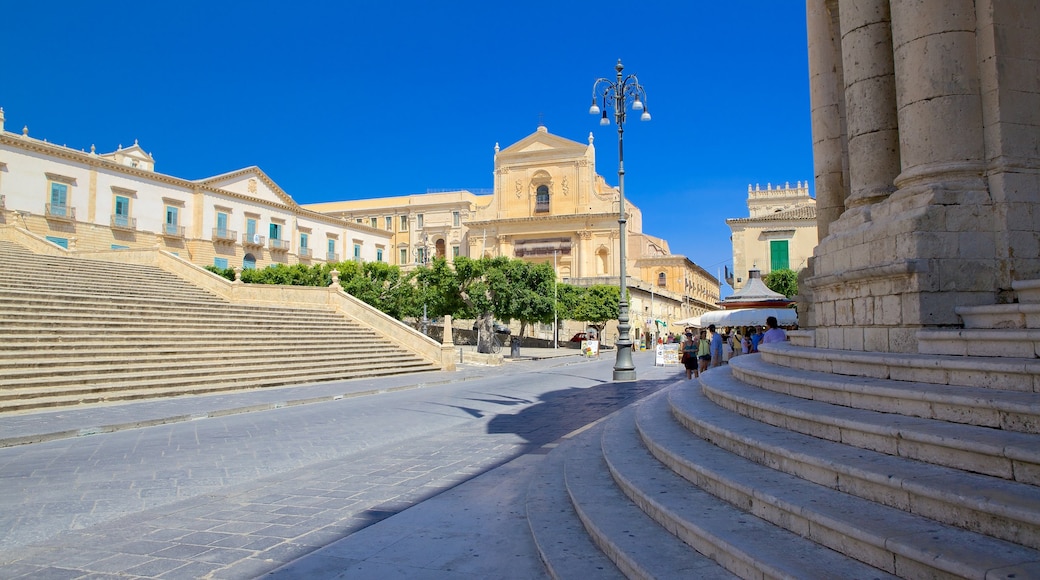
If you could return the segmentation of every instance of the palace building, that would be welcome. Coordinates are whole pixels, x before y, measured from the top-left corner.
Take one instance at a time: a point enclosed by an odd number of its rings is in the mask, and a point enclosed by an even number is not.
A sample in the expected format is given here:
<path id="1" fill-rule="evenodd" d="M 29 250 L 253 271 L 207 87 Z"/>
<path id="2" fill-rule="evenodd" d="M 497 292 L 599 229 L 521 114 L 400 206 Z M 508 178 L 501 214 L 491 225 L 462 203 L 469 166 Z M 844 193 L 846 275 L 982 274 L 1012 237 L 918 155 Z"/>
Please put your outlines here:
<path id="1" fill-rule="evenodd" d="M 554 264 L 561 282 L 583 286 L 619 283 L 618 191 L 595 172 L 595 150 L 591 134 L 586 145 L 551 134 L 544 127 L 505 149 L 494 148 L 494 187 L 491 193 L 455 191 L 301 205 L 256 166 L 202 179 L 185 179 L 156 172 L 154 158 L 137 143 L 108 153 L 78 150 L 30 137 L 27 126 L 19 133 L 5 131 L 0 108 L 0 204 L 3 223 L 17 226 L 68 249 L 85 251 L 160 248 L 200 266 L 251 268 L 280 264 L 334 262 L 343 260 L 380 261 L 409 268 L 436 258 L 500 256 Z M 719 281 L 684 256 L 670 254 L 667 241 L 642 232 L 641 209 L 627 203 L 627 269 L 633 339 L 665 331 L 667 322 L 717 309 Z"/>

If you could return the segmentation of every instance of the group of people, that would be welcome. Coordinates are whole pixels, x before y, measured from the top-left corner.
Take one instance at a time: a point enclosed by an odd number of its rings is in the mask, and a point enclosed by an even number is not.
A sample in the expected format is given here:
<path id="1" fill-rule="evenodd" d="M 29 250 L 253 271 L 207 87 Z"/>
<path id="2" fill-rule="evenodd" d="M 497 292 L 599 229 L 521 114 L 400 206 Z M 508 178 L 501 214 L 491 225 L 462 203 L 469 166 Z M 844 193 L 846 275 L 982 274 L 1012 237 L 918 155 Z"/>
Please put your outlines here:
<path id="1" fill-rule="evenodd" d="M 686 370 L 686 379 L 697 377 L 710 367 L 720 366 L 731 357 L 740 354 L 757 353 L 759 344 L 787 341 L 786 332 L 778 326 L 777 317 L 769 316 L 766 320 L 766 328 L 764 332 L 758 327 L 745 327 L 742 332 L 737 332 L 727 335 L 717 332 L 714 324 L 700 330 L 695 338 L 695 329 L 691 327 L 686 328 L 680 348 L 681 361 Z"/>

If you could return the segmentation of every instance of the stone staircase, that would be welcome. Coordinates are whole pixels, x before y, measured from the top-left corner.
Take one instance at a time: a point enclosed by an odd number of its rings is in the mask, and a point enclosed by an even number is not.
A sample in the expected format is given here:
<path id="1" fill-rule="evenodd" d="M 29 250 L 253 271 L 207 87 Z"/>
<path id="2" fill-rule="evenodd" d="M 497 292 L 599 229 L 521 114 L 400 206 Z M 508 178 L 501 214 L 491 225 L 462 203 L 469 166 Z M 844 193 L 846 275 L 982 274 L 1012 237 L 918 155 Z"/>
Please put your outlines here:
<path id="1" fill-rule="evenodd" d="M 1016 284 L 1019 303 L 957 309 L 965 328 L 918 332 L 920 354 L 853 352 L 800 346 L 800 341 L 763 347 L 761 354 L 736 357 L 727 366 L 704 373 L 699 382 L 681 381 L 563 444 L 551 453 L 528 491 L 528 517 L 540 553 L 554 578 L 612 577 L 645 578 L 1040 578 L 1040 350 L 1040 281 Z"/>
<path id="2" fill-rule="evenodd" d="M 332 309 L 235 304 L 159 268 L 143 265 L 35 254 L 12 242 L 0 240 L 0 413 L 45 408 L 377 376 L 440 369 L 436 364 L 394 344 L 374 331 Z"/>

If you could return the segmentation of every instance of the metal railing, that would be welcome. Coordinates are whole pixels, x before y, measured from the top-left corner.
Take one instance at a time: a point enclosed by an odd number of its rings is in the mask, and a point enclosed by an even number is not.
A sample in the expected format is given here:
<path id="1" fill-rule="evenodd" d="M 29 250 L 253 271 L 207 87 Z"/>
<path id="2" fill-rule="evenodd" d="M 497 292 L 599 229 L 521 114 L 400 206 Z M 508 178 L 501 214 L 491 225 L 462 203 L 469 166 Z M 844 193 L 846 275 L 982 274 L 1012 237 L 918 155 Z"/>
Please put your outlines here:
<path id="1" fill-rule="evenodd" d="M 232 242 L 236 241 L 238 236 L 236 231 L 229 230 L 225 228 L 213 228 L 212 238 L 216 241 L 228 241 Z"/>
<path id="2" fill-rule="evenodd" d="M 45 209 L 46 212 L 45 217 L 67 220 L 76 220 L 76 208 L 65 205 L 47 203 Z"/>
<path id="3" fill-rule="evenodd" d="M 332 252 L 328 252 L 326 257 L 326 261 L 331 262 L 338 262 L 339 260 L 339 255 L 336 253 Z"/>
<path id="4" fill-rule="evenodd" d="M 185 227 L 174 224 L 170 224 L 166 223 L 168 224 L 163 224 L 162 235 L 167 237 L 184 238 L 185 236 Z"/>
<path id="5" fill-rule="evenodd" d="M 253 234 L 245 233 L 242 237 L 242 244 L 248 246 L 261 246 L 265 245 L 266 240 L 265 236 L 258 234 Z"/>
<path id="6" fill-rule="evenodd" d="M 132 218 L 128 216 L 120 214 L 111 214 L 111 226 L 113 229 L 132 230 L 136 230 L 137 227 L 136 218 Z"/>
<path id="7" fill-rule="evenodd" d="M 277 251 L 289 251 L 291 247 L 290 241 L 273 238 L 269 240 L 269 249 Z"/>
<path id="8" fill-rule="evenodd" d="M 303 247 L 299 249 L 299 256 L 302 258 L 310 259 L 312 256 L 312 250 L 309 248 Z"/>

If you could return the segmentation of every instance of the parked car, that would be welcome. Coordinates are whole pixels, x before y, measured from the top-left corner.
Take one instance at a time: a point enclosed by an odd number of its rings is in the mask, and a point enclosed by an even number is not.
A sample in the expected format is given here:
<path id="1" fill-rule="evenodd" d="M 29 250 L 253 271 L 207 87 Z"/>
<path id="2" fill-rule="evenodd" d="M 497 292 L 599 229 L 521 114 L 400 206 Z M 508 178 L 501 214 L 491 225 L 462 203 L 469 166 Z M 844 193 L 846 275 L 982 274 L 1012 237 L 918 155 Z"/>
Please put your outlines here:
<path id="1" fill-rule="evenodd" d="M 493 332 L 497 334 L 511 335 L 511 330 L 509 326 L 496 321 L 492 324 Z M 478 329 L 478 324 L 475 322 L 472 329 L 475 333 Z"/>
<path id="2" fill-rule="evenodd" d="M 582 341 L 586 340 L 587 333 L 583 332 L 579 332 L 574 335 L 569 341 L 575 343 L 579 343 Z"/>

